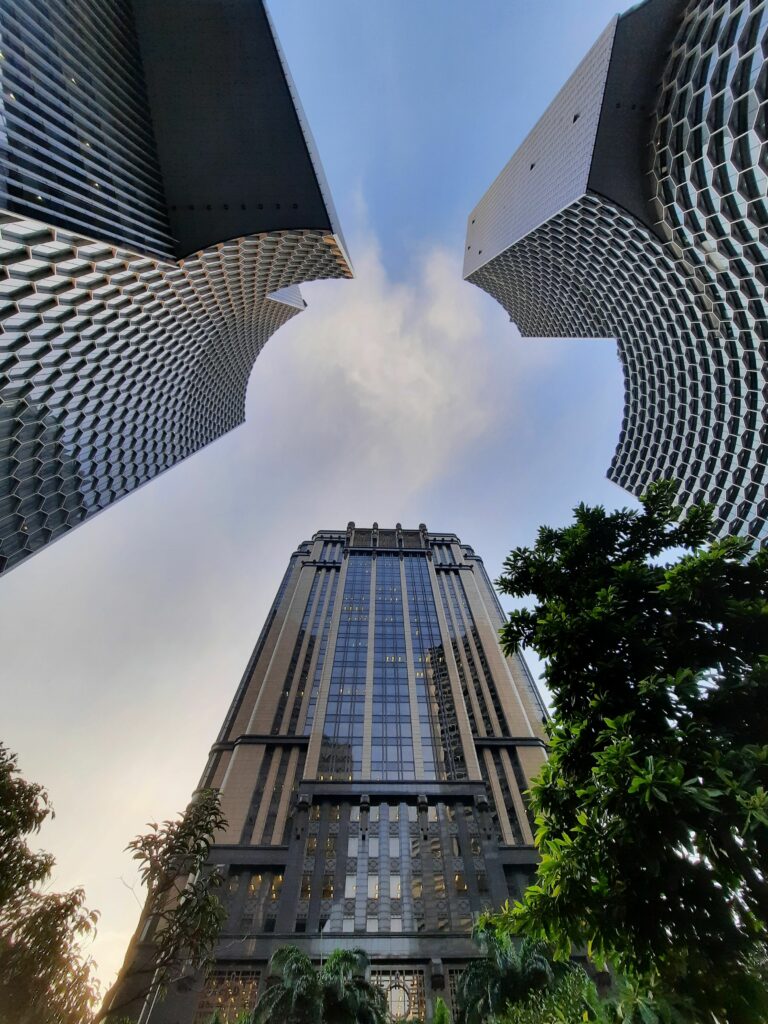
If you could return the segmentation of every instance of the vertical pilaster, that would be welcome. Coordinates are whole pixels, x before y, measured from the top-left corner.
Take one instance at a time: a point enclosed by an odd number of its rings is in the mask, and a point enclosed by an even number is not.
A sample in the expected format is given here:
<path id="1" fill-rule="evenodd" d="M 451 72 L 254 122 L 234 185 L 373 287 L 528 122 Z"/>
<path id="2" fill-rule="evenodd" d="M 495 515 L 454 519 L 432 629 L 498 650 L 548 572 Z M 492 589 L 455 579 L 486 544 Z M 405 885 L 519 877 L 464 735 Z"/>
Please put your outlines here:
<path id="1" fill-rule="evenodd" d="M 319 689 L 305 767 L 305 777 L 310 780 L 317 776 L 327 703 L 339 625 L 349 562 L 349 556 L 345 554 L 336 593 L 337 597 L 333 611 L 328 643 Z"/>
<path id="2" fill-rule="evenodd" d="M 508 664 L 501 651 L 498 636 L 485 613 L 485 606 L 478 589 L 473 573 L 463 573 L 462 578 L 468 603 L 484 650 L 489 668 L 496 683 L 496 687 L 500 702 L 512 735 L 517 736 L 534 736 L 535 732 L 529 719 Z"/>
<path id="3" fill-rule="evenodd" d="M 428 557 L 427 564 L 441 634 L 446 666 L 451 687 L 451 692 L 454 703 L 457 723 L 466 765 L 468 779 L 478 781 L 482 778 L 481 774 L 459 678 L 436 576 L 436 572 L 432 560 Z"/>

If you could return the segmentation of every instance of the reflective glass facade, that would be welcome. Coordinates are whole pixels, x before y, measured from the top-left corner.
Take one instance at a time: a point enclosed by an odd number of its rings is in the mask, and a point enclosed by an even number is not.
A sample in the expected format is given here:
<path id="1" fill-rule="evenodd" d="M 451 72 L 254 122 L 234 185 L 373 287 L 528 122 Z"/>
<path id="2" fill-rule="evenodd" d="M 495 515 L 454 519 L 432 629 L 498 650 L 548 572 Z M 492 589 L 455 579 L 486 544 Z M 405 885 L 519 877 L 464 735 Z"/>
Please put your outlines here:
<path id="1" fill-rule="evenodd" d="M 351 523 L 346 531 L 322 531 L 296 551 L 207 766 L 201 784 L 219 787 L 229 826 L 210 857 L 226 875 L 227 918 L 213 975 L 189 988 L 176 986 L 154 1011 L 149 1024 L 204 1023 L 214 1004 L 231 1017 L 254 1001 L 271 952 L 282 943 L 298 943 L 317 959 L 339 946 L 363 946 L 373 959 L 372 978 L 385 989 L 395 1019 L 430 1019 L 437 994 L 451 1002 L 451 980 L 476 950 L 469 937 L 475 915 L 518 894 L 533 870 L 536 854 L 523 792 L 544 759 L 543 706 L 520 657 L 504 658 L 496 638 L 503 616 L 480 559 L 454 536 L 419 530 L 358 529 Z"/>

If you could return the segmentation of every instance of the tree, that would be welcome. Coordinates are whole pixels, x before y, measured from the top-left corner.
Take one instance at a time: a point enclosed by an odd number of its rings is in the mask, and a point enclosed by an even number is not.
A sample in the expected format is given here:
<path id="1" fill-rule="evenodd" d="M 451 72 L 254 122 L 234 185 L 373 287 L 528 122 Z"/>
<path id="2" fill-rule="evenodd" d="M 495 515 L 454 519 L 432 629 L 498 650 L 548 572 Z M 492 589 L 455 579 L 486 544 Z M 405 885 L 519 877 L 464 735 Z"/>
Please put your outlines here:
<path id="1" fill-rule="evenodd" d="M 555 987 L 557 976 L 568 971 L 567 965 L 552 965 L 544 943 L 526 938 L 521 943 L 513 939 L 508 929 L 492 915 L 484 914 L 478 919 L 472 935 L 480 947 L 482 956 L 471 961 L 461 974 L 457 987 L 456 1024 L 480 1024 L 499 1015 L 508 1004 L 523 1001 L 533 992 L 548 991 Z"/>
<path id="2" fill-rule="evenodd" d="M 561 529 L 541 528 L 534 549 L 517 548 L 510 555 L 498 584 L 507 595 L 535 599 L 534 607 L 515 610 L 501 632 L 505 652 L 530 645 L 542 656 L 554 714 L 549 726 L 550 758 L 530 790 L 541 860 L 536 883 L 504 918 L 508 927 L 553 943 L 561 956 L 584 944 L 599 961 L 607 958 L 630 978 L 644 978 L 688 1000 L 701 1021 L 751 1021 L 764 1019 L 768 1006 L 764 976 L 751 965 L 764 958 L 768 904 L 768 672 L 768 550 L 753 553 L 749 540 L 732 537 L 707 543 L 713 525 L 710 507 L 691 507 L 681 519 L 672 483 L 651 486 L 638 511 L 577 506 L 574 523 Z M 683 549 L 676 563 L 662 560 Z"/>
<path id="3" fill-rule="evenodd" d="M 50 878 L 54 863 L 52 855 L 31 850 L 26 837 L 39 832 L 41 826 L 53 813 L 47 793 L 42 786 L 25 781 L 18 772 L 17 758 L 0 743 L 0 1024 L 77 1024 L 89 1018 L 98 998 L 98 988 L 93 976 L 93 962 L 82 953 L 81 941 L 94 933 L 97 915 L 85 908 L 83 891 L 79 888 L 63 894 L 43 892 L 41 888 Z"/>
<path id="4" fill-rule="evenodd" d="M 389 1018 L 386 996 L 382 990 L 366 980 L 365 975 L 370 960 L 362 949 L 334 950 L 320 968 L 315 968 L 308 956 L 295 946 L 284 946 L 276 950 L 270 962 L 271 981 L 260 996 L 252 1016 L 252 1024 L 266 1024 L 279 1020 L 287 1024 L 388 1024 Z"/>
<path id="5" fill-rule="evenodd" d="M 437 997 L 433 1016 L 432 1020 L 432 1024 L 451 1024 L 450 1014 L 447 1006 L 445 1002 L 441 997 Z"/>
<path id="6" fill-rule="evenodd" d="M 152 831 L 137 837 L 127 846 L 140 866 L 140 879 L 147 889 L 147 897 L 135 936 L 151 934 L 149 943 L 135 938 L 129 948 L 125 962 L 94 1021 L 116 1017 L 128 1008 L 133 1009 L 161 994 L 169 983 L 187 971 L 194 972 L 205 968 L 209 963 L 225 917 L 225 911 L 214 891 L 223 883 L 220 873 L 207 867 L 206 863 L 215 835 L 227 825 L 220 807 L 220 796 L 217 790 L 208 789 L 199 792 L 179 819 L 150 824 Z"/>

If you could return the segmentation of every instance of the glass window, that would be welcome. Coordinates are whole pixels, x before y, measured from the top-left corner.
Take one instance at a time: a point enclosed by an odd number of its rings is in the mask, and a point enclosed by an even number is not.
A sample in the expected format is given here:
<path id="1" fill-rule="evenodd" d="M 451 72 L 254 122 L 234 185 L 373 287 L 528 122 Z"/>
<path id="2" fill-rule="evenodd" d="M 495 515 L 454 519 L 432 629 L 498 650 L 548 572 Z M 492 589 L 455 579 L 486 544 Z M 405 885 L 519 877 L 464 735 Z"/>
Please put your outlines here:
<path id="1" fill-rule="evenodd" d="M 325 850 L 327 855 L 331 855 L 335 854 L 336 848 L 336 837 L 334 834 L 330 834 L 326 837 L 325 846 Z"/>
<path id="2" fill-rule="evenodd" d="M 480 840 L 475 836 L 470 837 L 470 843 L 471 853 L 476 856 L 481 855 L 481 847 Z"/>
<path id="3" fill-rule="evenodd" d="M 354 918 L 344 917 L 342 924 L 342 931 L 346 933 L 350 933 L 354 932 Z"/>
<path id="4" fill-rule="evenodd" d="M 463 873 L 457 872 L 454 876 L 454 887 L 457 894 L 462 894 L 468 891 L 467 883 Z"/>
<path id="5" fill-rule="evenodd" d="M 310 835 L 307 839 L 307 854 L 311 854 L 315 853 L 317 846 L 317 835 Z"/>
<path id="6" fill-rule="evenodd" d="M 309 900 L 311 895 L 311 874 L 305 873 L 302 878 L 300 893 L 300 898 L 303 900 Z"/>
<path id="7" fill-rule="evenodd" d="M 399 874 L 390 875 L 389 882 L 390 897 L 393 899 L 397 899 L 401 898 L 401 878 Z"/>
<path id="8" fill-rule="evenodd" d="M 378 875 L 368 875 L 368 883 L 367 894 L 369 899 L 376 899 L 379 895 L 379 882 Z"/>
<path id="9" fill-rule="evenodd" d="M 412 887 L 411 885 L 412 895 L 413 899 L 421 899 L 423 895 L 423 890 L 422 879 L 415 876 L 412 880 Z"/>
<path id="10" fill-rule="evenodd" d="M 478 891 L 481 894 L 488 894 L 488 889 L 487 876 L 485 872 L 478 872 L 476 876 L 477 881 Z"/>
<path id="11" fill-rule="evenodd" d="M 378 858 L 379 854 L 379 841 L 378 837 L 371 837 L 369 841 L 369 848 L 368 850 L 370 858 Z"/>
<path id="12" fill-rule="evenodd" d="M 436 895 L 439 897 L 445 896 L 446 887 L 445 886 L 445 878 L 442 872 L 434 872 L 434 886 Z"/>
<path id="13" fill-rule="evenodd" d="M 345 879 L 345 893 L 344 891 L 345 898 L 354 898 L 356 895 L 357 883 L 356 876 L 352 875 L 347 875 Z"/>
<path id="14" fill-rule="evenodd" d="M 340 819 L 340 809 L 338 805 L 331 805 L 329 809 L 329 820 L 332 822 L 338 822 Z"/>
<path id="15" fill-rule="evenodd" d="M 270 894 L 271 900 L 277 900 L 280 894 L 283 882 L 283 874 L 278 874 L 273 877 L 271 885 Z"/>
<path id="16" fill-rule="evenodd" d="M 408 821 L 412 823 L 417 823 L 417 807 L 413 805 L 408 805 L 407 811 L 408 815 Z"/>
<path id="17" fill-rule="evenodd" d="M 309 820 L 315 822 L 320 820 L 320 804 L 313 804 L 310 808 Z"/>
<path id="18" fill-rule="evenodd" d="M 389 854 L 390 858 L 398 858 L 400 855 L 400 844 L 399 837 L 389 837 Z"/>
<path id="19" fill-rule="evenodd" d="M 390 924 L 390 931 L 394 933 L 398 933 L 402 932 L 402 918 L 398 917 L 392 917 Z"/>
<path id="20" fill-rule="evenodd" d="M 230 875 L 228 882 L 228 893 L 234 893 L 238 890 L 240 881 L 240 877 L 239 873 Z"/>
<path id="21" fill-rule="evenodd" d="M 392 822 L 397 822 L 399 819 L 399 805 L 395 804 L 390 806 L 389 813 L 389 820 Z"/>
<path id="22" fill-rule="evenodd" d="M 427 816 L 429 822 L 437 822 L 438 818 L 437 809 L 435 806 L 429 806 Z"/>
<path id="23" fill-rule="evenodd" d="M 351 836 L 348 838 L 347 849 L 347 856 L 351 858 L 356 858 L 358 855 L 358 836 Z"/>
<path id="24" fill-rule="evenodd" d="M 251 874 L 248 890 L 248 896 L 254 896 L 258 894 L 261 888 L 263 880 L 262 874 L 258 873 Z"/>
<path id="25" fill-rule="evenodd" d="M 333 876 L 327 874 L 323 876 L 322 889 L 322 899 L 332 899 L 334 891 L 334 883 Z"/>
<path id="26" fill-rule="evenodd" d="M 351 807 L 350 814 L 350 822 L 359 822 L 360 818 L 360 807 L 357 805 Z"/>
<path id="27" fill-rule="evenodd" d="M 368 917 L 366 921 L 366 931 L 376 933 L 379 929 L 379 923 L 377 917 Z"/>
<path id="28" fill-rule="evenodd" d="M 460 851 L 458 837 L 452 836 L 450 840 L 451 844 L 451 849 L 453 856 L 460 857 Z"/>
<path id="29" fill-rule="evenodd" d="M 374 805 L 370 807 L 369 816 L 369 821 L 373 823 L 379 821 L 379 817 L 380 809 L 378 805 Z"/>

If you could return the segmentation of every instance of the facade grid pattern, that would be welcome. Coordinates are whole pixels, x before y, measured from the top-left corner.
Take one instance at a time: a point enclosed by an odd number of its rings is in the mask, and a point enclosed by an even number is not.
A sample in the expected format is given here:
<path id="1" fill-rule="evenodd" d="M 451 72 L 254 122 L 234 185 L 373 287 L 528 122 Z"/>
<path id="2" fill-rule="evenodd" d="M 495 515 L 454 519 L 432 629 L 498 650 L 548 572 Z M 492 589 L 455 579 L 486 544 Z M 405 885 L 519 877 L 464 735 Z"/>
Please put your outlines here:
<path id="1" fill-rule="evenodd" d="M 670 0 L 664 37 L 653 41 L 660 64 L 660 85 L 633 146 L 631 176 L 617 174 L 593 188 L 592 175 L 623 142 L 619 134 L 632 116 L 623 98 L 647 89 L 648 61 L 626 62 L 619 53 L 640 45 L 641 20 L 654 22 L 650 0 L 617 19 L 609 70 L 592 78 L 590 94 L 602 109 L 588 173 L 575 174 L 581 185 L 563 206 L 541 205 L 524 234 L 511 233 L 480 258 L 472 241 L 467 278 L 499 300 L 525 336 L 615 337 L 624 372 L 625 412 L 618 444 L 608 476 L 638 496 L 657 478 L 677 480 L 681 506 L 707 501 L 715 506 L 715 534 L 746 534 L 761 543 L 768 539 L 768 306 L 765 295 L 768 284 L 768 5 L 765 0 Z M 512 220 L 523 195 L 510 192 L 506 168 L 471 217 L 468 241 L 473 238 L 474 218 L 507 202 Z M 541 121 L 545 124 L 572 99 L 567 86 Z M 605 33 L 593 49 L 605 51 Z M 548 165 L 535 172 L 555 173 Z"/>
<path id="2" fill-rule="evenodd" d="M 529 685 L 515 659 L 507 659 L 509 674 L 476 653 L 467 597 L 459 599 L 459 574 L 485 574 L 481 561 L 450 535 L 411 530 L 356 529 L 352 523 L 347 531 L 324 531 L 297 548 L 271 614 L 199 785 L 219 785 L 229 828 L 209 858 L 224 872 L 227 915 L 210 979 L 174 987 L 154 1011 L 160 1024 L 189 1020 L 214 1004 L 230 1016 L 253 1005 L 257 975 L 263 979 L 272 951 L 285 944 L 296 944 L 317 962 L 335 948 L 364 948 L 372 958 L 371 977 L 385 989 L 394 1019 L 431 1021 L 437 994 L 445 994 L 446 979 L 478 952 L 470 937 L 474 919 L 487 908 L 499 905 L 533 873 L 536 854 L 525 842 L 515 754 L 517 740 L 505 736 L 493 714 L 483 737 L 470 726 L 475 686 L 496 685 L 500 701 L 515 701 L 514 687 Z M 522 717 L 527 767 L 532 773 L 545 757 L 540 722 Z M 474 625 L 482 613 L 495 630 L 499 610 L 480 586 L 471 606 Z M 467 657 L 461 644 L 454 645 L 457 622 L 468 635 L 480 683 L 460 669 Z M 426 755 L 423 768 L 415 756 L 417 726 Z M 152 956 L 151 935 L 138 950 Z"/>

